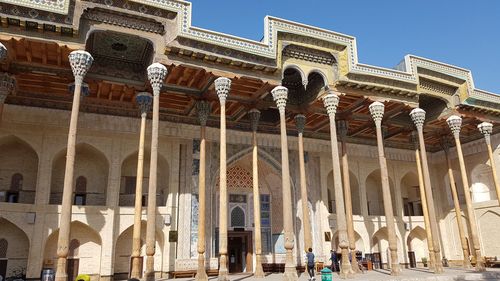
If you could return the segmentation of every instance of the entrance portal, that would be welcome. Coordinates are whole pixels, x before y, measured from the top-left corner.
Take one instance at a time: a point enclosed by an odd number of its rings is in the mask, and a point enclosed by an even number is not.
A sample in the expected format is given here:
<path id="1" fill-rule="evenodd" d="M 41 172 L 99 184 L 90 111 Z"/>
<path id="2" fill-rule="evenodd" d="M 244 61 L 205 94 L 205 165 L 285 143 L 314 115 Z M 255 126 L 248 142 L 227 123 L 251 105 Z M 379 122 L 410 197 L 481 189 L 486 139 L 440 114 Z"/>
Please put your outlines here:
<path id="1" fill-rule="evenodd" d="M 228 249 L 229 269 L 229 273 L 253 272 L 253 256 L 252 231 L 228 231 Z"/>

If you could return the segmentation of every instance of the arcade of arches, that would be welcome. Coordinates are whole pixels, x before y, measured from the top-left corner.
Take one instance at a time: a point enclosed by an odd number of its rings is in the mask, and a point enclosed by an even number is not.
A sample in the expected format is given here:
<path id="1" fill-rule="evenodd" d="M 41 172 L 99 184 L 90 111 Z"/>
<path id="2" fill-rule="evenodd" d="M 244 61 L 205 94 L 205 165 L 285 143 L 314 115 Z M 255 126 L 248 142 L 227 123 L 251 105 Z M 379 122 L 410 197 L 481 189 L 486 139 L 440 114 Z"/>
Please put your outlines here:
<path id="1" fill-rule="evenodd" d="M 67 259 L 66 270 L 69 277 L 88 273 L 93 281 L 125 280 L 131 276 L 133 263 L 142 277 L 166 277 L 177 272 L 194 272 L 198 269 L 225 274 L 219 262 L 227 257 L 229 273 L 256 271 L 260 259 L 265 271 L 279 271 L 304 265 L 303 252 L 310 245 L 318 261 L 329 264 L 330 250 L 346 250 L 345 232 L 351 252 L 379 268 L 424 266 L 422 260 L 436 254 L 427 250 L 431 240 L 451 265 L 460 266 L 470 255 L 477 259 L 500 256 L 498 234 L 500 230 L 499 181 L 493 176 L 500 173 L 500 97 L 473 87 L 471 71 L 411 55 L 393 70 L 358 63 L 355 37 L 270 17 L 266 18 L 266 37 L 259 42 L 192 27 L 190 2 L 166 0 L 153 6 L 139 5 L 133 0 L 118 8 L 119 1 L 79 1 L 68 10 L 47 11 L 55 7 L 38 8 L 51 1 L 27 0 L 0 11 L 3 32 L 0 39 L 0 277 L 39 278 L 42 268 L 57 268 L 58 259 Z M 12 10 L 35 11 L 30 18 L 10 14 Z M 427 239 L 427 233 L 437 234 L 436 239 Z M 260 231 L 260 242 L 254 237 Z"/>

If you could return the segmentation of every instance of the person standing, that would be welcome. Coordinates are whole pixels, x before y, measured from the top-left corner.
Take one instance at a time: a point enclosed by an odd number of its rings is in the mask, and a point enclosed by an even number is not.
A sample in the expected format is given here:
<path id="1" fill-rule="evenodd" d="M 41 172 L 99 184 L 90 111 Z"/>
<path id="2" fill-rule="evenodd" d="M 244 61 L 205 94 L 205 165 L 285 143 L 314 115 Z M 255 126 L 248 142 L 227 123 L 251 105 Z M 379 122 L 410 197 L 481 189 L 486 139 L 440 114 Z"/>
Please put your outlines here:
<path id="1" fill-rule="evenodd" d="M 315 257 L 313 253 L 312 252 L 312 248 L 309 248 L 308 251 L 307 255 L 306 253 L 307 265 L 307 269 L 310 276 L 310 280 L 314 280 L 314 266 L 315 264 L 314 259 Z"/>
<path id="2" fill-rule="evenodd" d="M 330 259 L 332 263 L 331 264 L 331 270 L 332 272 L 336 272 L 337 270 L 337 255 L 336 251 L 332 250 L 331 251 L 331 255 Z"/>

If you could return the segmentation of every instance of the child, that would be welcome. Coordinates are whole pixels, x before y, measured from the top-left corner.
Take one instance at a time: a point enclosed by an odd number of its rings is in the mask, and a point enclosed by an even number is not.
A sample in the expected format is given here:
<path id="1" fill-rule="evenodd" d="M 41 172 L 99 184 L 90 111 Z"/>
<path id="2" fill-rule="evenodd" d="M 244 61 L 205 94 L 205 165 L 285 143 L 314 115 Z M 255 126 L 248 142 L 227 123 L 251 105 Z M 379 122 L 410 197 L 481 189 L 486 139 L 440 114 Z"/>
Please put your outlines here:
<path id="1" fill-rule="evenodd" d="M 312 252 L 312 248 L 309 248 L 308 251 L 307 255 L 306 253 L 307 263 L 307 269 L 310 276 L 310 280 L 314 280 L 314 264 L 315 266 L 314 257 L 315 257 L 313 253 Z"/>

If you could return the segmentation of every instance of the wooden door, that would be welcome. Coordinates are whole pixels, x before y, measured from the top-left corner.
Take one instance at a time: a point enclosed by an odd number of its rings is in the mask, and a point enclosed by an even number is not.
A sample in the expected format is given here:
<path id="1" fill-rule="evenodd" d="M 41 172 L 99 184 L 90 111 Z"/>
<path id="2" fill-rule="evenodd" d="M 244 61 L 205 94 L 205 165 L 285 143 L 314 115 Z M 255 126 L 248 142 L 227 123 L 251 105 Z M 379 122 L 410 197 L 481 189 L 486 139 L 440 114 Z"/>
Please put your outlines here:
<path id="1" fill-rule="evenodd" d="M 410 264 L 410 268 L 415 268 L 416 266 L 416 261 L 415 252 L 411 251 L 409 251 L 408 254 Z"/>
<path id="2" fill-rule="evenodd" d="M 0 259 L 0 280 L 5 280 L 6 276 L 7 262 L 9 261 L 6 259 Z"/>
<path id="3" fill-rule="evenodd" d="M 75 281 L 78 274 L 79 264 L 79 259 L 74 259 L 68 258 L 67 260 L 67 264 L 66 268 L 68 281 Z"/>
<path id="4" fill-rule="evenodd" d="M 373 267 L 377 269 L 383 269 L 382 259 L 381 258 L 381 254 L 379 253 L 373 253 L 372 256 Z"/>
<path id="5" fill-rule="evenodd" d="M 241 273 L 243 270 L 243 241 L 242 237 L 229 237 L 229 245 L 228 249 L 229 267 L 229 272 L 232 273 Z"/>

